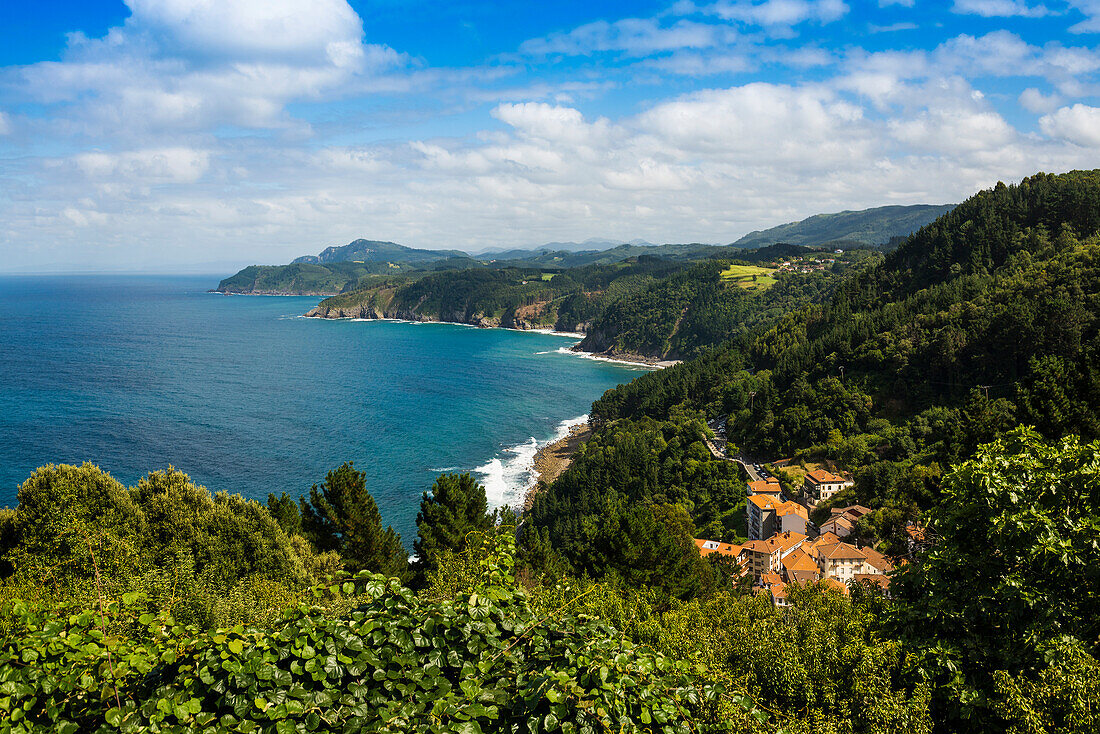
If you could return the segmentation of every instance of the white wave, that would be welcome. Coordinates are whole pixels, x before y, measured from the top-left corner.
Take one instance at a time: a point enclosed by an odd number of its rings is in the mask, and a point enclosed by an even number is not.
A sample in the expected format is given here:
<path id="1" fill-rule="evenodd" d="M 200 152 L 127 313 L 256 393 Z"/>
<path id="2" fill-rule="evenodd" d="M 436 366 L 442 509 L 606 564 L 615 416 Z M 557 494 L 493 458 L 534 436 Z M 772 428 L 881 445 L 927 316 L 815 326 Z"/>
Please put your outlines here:
<path id="1" fill-rule="evenodd" d="M 555 352 L 585 359 L 627 366 L 642 370 L 658 370 L 663 368 L 663 365 L 605 357 L 588 352 L 574 350 L 568 347 L 559 347 Z"/>
<path id="2" fill-rule="evenodd" d="M 459 470 L 459 467 L 444 467 L 440 468 L 430 468 L 429 471 L 436 473 L 445 473 L 457 471 Z"/>
<path id="3" fill-rule="evenodd" d="M 567 437 L 573 427 L 586 423 L 590 417 L 586 414 L 578 417 L 561 421 L 557 426 L 552 436 L 541 442 L 532 436 L 525 442 L 503 449 L 500 457 L 495 457 L 485 464 L 472 470 L 479 476 L 486 489 L 486 495 L 489 506 L 494 508 L 506 506 L 518 507 L 522 505 L 527 493 L 537 482 L 539 477 L 534 465 L 535 456 L 538 450 Z"/>

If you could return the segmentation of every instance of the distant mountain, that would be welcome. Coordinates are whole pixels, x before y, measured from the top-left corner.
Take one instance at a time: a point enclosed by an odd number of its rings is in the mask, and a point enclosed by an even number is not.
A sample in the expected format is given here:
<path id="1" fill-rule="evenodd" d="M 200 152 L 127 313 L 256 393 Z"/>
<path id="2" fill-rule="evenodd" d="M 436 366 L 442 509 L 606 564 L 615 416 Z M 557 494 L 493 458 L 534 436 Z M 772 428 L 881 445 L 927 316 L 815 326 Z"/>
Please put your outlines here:
<path id="1" fill-rule="evenodd" d="M 467 253 L 456 250 L 428 250 L 411 248 L 391 242 L 358 239 L 346 245 L 328 247 L 317 256 L 309 255 L 297 258 L 292 263 L 309 263 L 318 264 L 340 262 L 358 262 L 371 263 L 375 262 L 414 263 L 435 261 L 451 257 L 468 257 Z"/>
<path id="2" fill-rule="evenodd" d="M 877 246 L 889 244 L 893 237 L 906 237 L 953 209 L 955 205 L 914 205 L 910 206 L 886 206 L 857 211 L 844 211 L 836 213 L 815 215 L 801 221 L 785 224 L 765 230 L 751 232 L 735 242 L 734 247 L 757 248 L 781 242 L 799 245 L 816 245 L 839 244 Z"/>
<path id="3" fill-rule="evenodd" d="M 508 248 L 495 247 L 474 251 L 475 256 L 482 259 L 491 258 L 499 260 L 504 259 L 523 259 L 537 253 L 548 252 L 597 252 L 607 250 L 624 245 L 639 246 L 657 246 L 652 243 L 642 239 L 636 239 L 629 241 L 589 238 L 580 243 L 571 241 L 561 242 L 552 242 L 530 247 Z"/>

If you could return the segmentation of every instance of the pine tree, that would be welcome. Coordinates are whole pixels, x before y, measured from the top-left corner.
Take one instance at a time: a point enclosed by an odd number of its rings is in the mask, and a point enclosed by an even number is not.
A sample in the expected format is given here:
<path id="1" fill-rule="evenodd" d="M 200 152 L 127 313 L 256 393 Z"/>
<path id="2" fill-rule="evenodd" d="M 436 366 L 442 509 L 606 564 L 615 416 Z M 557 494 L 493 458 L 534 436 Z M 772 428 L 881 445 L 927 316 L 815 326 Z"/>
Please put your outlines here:
<path id="1" fill-rule="evenodd" d="M 460 552 L 465 548 L 467 535 L 471 532 L 485 532 L 494 526 L 495 514 L 488 511 L 485 489 L 468 474 L 447 474 L 437 478 L 430 491 L 423 494 L 420 511 L 417 516 L 418 538 L 414 545 L 420 569 L 426 571 L 434 568 L 439 554 L 445 550 Z"/>
<path id="2" fill-rule="evenodd" d="M 338 468 L 328 473 L 323 484 L 311 487 L 309 501 L 301 499 L 302 528 L 320 552 L 335 550 L 342 556 L 347 569 L 351 571 L 366 570 L 404 578 L 408 572 L 407 555 L 401 543 L 399 534 L 390 527 L 383 528 L 380 514 L 373 498 L 366 489 L 364 473 L 355 470 L 351 462 L 346 462 Z"/>

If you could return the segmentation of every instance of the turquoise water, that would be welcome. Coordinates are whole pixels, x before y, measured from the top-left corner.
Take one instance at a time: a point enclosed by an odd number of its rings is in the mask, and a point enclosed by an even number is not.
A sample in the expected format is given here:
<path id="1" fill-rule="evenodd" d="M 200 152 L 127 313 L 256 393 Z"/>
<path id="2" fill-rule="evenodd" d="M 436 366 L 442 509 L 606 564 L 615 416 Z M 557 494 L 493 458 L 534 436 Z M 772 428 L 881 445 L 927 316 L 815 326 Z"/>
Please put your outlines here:
<path id="1" fill-rule="evenodd" d="M 320 299 L 299 297 L 227 297 L 205 293 L 218 277 L 98 276 L 0 277 L 0 505 L 15 506 L 17 488 L 40 464 L 93 461 L 129 486 L 147 472 L 173 464 L 207 487 L 265 501 L 268 492 L 303 494 L 330 469 L 349 459 L 363 472 L 384 516 L 411 546 L 420 496 L 440 471 L 476 470 L 494 503 L 517 502 L 529 480 L 534 446 L 560 435 L 564 422 L 582 416 L 602 391 L 640 375 L 636 368 L 585 359 L 559 351 L 576 340 L 547 334 L 478 329 L 456 325 L 322 320 L 298 318 Z"/>

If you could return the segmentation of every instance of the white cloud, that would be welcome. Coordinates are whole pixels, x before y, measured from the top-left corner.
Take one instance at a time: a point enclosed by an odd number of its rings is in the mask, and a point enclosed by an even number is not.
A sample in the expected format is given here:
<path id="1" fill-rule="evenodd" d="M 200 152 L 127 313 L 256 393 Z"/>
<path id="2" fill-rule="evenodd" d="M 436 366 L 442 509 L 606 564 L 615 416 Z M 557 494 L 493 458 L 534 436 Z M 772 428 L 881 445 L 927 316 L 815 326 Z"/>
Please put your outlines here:
<path id="1" fill-rule="evenodd" d="M 1034 113 L 1048 113 L 1054 111 L 1060 103 L 1060 98 L 1057 94 L 1045 95 L 1036 88 L 1026 88 L 1019 96 L 1019 103 L 1027 110 Z"/>
<path id="2" fill-rule="evenodd" d="M 681 20 L 669 26 L 663 26 L 655 19 L 630 18 L 614 22 L 598 21 L 580 26 L 566 33 L 556 33 L 546 37 L 528 40 L 521 45 L 520 52 L 532 55 L 581 55 L 602 51 L 620 51 L 630 55 L 642 55 L 688 48 L 707 48 L 731 43 L 737 38 L 736 31 L 732 28 Z"/>
<path id="3" fill-rule="evenodd" d="M 850 9 L 842 0 L 765 0 L 761 2 L 752 0 L 721 0 L 709 9 L 723 18 L 766 27 L 789 27 L 806 22 L 830 23 L 843 17 Z"/>
<path id="4" fill-rule="evenodd" d="M 7 135 L 11 133 L 11 124 L 8 117 L 4 112 L 0 111 L 0 135 Z"/>
<path id="5" fill-rule="evenodd" d="M 90 39 L 79 33 L 72 34 L 63 60 L 5 69 L 4 80 L 29 100 L 55 107 L 53 120 L 66 134 L 81 134 L 96 139 L 203 130 L 225 124 L 251 128 L 306 128 L 290 119 L 285 110 L 289 103 L 337 93 L 359 75 L 371 74 L 403 62 L 400 56 L 386 47 L 363 44 L 362 22 L 345 0 L 319 0 L 307 3 L 290 0 L 163 0 L 130 0 L 132 16 L 101 38 Z"/>
<path id="6" fill-rule="evenodd" d="M 887 7 L 893 5 L 898 5 L 909 8 L 914 6 L 915 0 L 879 0 L 879 7 Z"/>
<path id="7" fill-rule="evenodd" d="M 73 161 L 79 171 L 91 180 L 116 182 L 123 181 L 139 181 L 145 183 L 193 183 L 199 180 L 209 167 L 209 151 L 177 147 L 148 150 L 129 151 L 121 153 L 86 152 L 74 156 Z"/>
<path id="8" fill-rule="evenodd" d="M 1068 0 L 1069 6 L 1085 15 L 1085 20 L 1079 22 L 1069 28 L 1069 31 L 1075 33 L 1100 33 L 1100 0 Z"/>
<path id="9" fill-rule="evenodd" d="M 1043 17 L 1052 13 L 1045 5 L 1030 5 L 1024 0 L 955 0 L 953 10 L 957 13 L 978 15 L 984 17 Z"/>
<path id="10" fill-rule="evenodd" d="M 1052 113 L 1040 118 L 1039 125 L 1043 133 L 1053 138 L 1064 140 L 1083 147 L 1100 148 L 1100 108 L 1075 103 L 1072 107 L 1063 107 Z"/>

